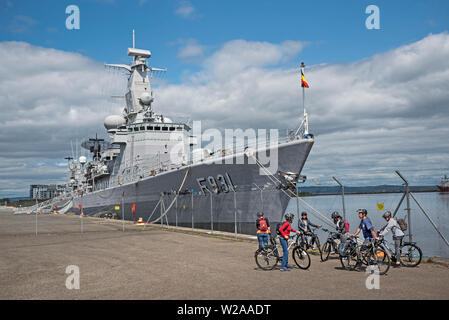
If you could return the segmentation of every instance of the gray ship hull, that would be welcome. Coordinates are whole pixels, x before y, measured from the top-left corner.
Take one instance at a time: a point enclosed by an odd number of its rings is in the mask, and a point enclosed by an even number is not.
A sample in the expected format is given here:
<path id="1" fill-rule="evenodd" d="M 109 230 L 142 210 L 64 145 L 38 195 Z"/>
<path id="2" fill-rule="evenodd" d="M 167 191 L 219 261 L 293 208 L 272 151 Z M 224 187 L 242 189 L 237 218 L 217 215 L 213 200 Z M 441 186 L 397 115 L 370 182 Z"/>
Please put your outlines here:
<path id="1" fill-rule="evenodd" d="M 160 173 L 133 183 L 124 184 L 102 190 L 87 193 L 74 199 L 71 211 L 79 213 L 78 208 L 82 206 L 84 215 L 96 215 L 102 212 L 115 212 L 121 219 L 123 214 L 126 220 L 137 220 L 141 218 L 145 221 L 153 221 L 159 217 L 163 211 L 160 206 L 156 207 L 161 199 L 166 209 L 175 198 L 175 192 L 182 186 L 181 193 L 173 203 L 172 207 L 161 221 L 172 225 L 234 232 L 237 225 L 237 232 L 251 234 L 255 232 L 256 211 L 262 210 L 273 224 L 281 220 L 290 199 L 286 191 L 279 188 L 279 184 L 268 176 L 260 174 L 262 169 L 244 154 L 237 154 L 232 156 L 235 163 L 244 163 L 242 164 L 208 163 L 206 162 L 183 167 L 179 169 Z M 302 139 L 278 145 L 278 171 L 300 173 L 313 144 L 313 139 Z M 201 188 L 201 183 L 214 192 L 208 192 Z M 231 183 L 235 190 L 235 194 L 230 187 Z M 214 183 L 218 184 L 218 188 L 214 189 Z M 264 190 L 261 192 L 255 185 Z M 224 185 L 219 185 L 223 179 Z M 255 156 L 259 158 L 257 152 Z"/>

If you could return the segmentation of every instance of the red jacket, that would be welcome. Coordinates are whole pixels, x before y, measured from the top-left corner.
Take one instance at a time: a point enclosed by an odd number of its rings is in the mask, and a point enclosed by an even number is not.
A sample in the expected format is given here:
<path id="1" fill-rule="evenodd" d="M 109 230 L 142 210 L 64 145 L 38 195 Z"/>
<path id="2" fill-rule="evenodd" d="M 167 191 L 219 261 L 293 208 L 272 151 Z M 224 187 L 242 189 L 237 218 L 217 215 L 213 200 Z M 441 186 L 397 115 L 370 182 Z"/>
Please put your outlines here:
<path id="1" fill-rule="evenodd" d="M 291 231 L 292 232 L 296 232 L 296 230 L 292 229 L 289 221 L 285 221 L 283 225 L 279 228 L 279 230 L 281 234 L 281 236 L 285 238 L 286 236 L 289 237 Z"/>

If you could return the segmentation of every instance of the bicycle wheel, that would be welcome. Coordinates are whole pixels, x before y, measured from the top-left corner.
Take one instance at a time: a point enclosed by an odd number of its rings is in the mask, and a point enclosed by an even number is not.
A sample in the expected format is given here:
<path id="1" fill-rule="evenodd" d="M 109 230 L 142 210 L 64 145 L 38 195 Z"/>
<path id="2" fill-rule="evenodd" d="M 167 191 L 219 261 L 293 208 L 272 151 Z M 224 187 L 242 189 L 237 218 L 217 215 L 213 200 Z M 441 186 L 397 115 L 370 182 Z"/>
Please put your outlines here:
<path id="1" fill-rule="evenodd" d="M 305 270 L 309 268 L 311 263 L 310 257 L 306 250 L 305 250 L 301 247 L 297 246 L 293 249 L 292 254 L 293 258 L 297 266 L 301 269 Z"/>
<path id="2" fill-rule="evenodd" d="M 379 275 L 383 275 L 386 274 L 390 267 L 390 258 L 389 256 L 383 248 L 377 247 L 379 248 L 374 248 L 373 250 L 369 250 L 365 256 L 368 266 L 376 266 L 378 269 Z"/>
<path id="3" fill-rule="evenodd" d="M 422 252 L 420 248 L 414 244 L 409 243 L 402 246 L 401 257 L 401 264 L 406 267 L 415 267 L 420 264 L 420 263 L 422 259 Z"/>
<path id="4" fill-rule="evenodd" d="M 258 249 L 255 253 L 255 260 L 258 267 L 264 270 L 271 270 L 275 268 L 278 263 L 279 259 L 275 252 L 277 252 L 272 246 L 268 246 L 261 249 Z"/>
<path id="5" fill-rule="evenodd" d="M 348 270 L 354 270 L 357 265 L 358 258 L 357 257 L 356 251 L 354 250 L 355 249 L 351 250 L 350 254 L 345 256 L 340 256 L 340 261 L 343 268 L 343 269 Z"/>
<path id="6" fill-rule="evenodd" d="M 320 256 L 321 256 L 321 261 L 323 261 L 323 262 L 328 260 L 330 253 L 332 249 L 332 246 L 330 242 L 326 242 L 323 246 Z"/>
<path id="7" fill-rule="evenodd" d="M 296 246 L 303 248 L 305 250 L 307 250 L 307 242 L 305 238 L 306 237 L 300 236 L 302 237 L 298 237 L 296 242 Z"/>

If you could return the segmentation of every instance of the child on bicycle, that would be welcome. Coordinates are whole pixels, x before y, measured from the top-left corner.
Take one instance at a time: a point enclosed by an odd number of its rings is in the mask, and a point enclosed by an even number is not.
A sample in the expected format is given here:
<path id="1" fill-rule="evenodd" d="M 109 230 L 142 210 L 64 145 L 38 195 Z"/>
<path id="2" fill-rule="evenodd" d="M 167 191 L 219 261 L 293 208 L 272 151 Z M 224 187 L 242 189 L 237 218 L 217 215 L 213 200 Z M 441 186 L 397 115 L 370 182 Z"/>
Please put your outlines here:
<path id="1" fill-rule="evenodd" d="M 259 212 L 257 213 L 257 217 L 256 224 L 257 232 L 256 232 L 259 244 L 259 249 L 268 246 L 268 242 L 270 230 L 270 226 L 268 218 L 264 217 L 264 213 L 263 212 Z"/>
<path id="2" fill-rule="evenodd" d="M 345 251 L 346 247 L 345 244 L 350 235 L 349 232 L 349 225 L 347 225 L 346 221 L 344 221 L 338 211 L 334 211 L 331 215 L 331 219 L 332 218 L 336 228 L 337 234 L 333 235 L 333 239 L 339 239 L 340 241 L 339 247 L 340 249 L 341 254 Z"/>
<path id="3" fill-rule="evenodd" d="M 379 240 L 379 239 L 374 229 L 374 227 L 371 221 L 367 216 L 367 214 L 368 214 L 366 209 L 358 209 L 357 212 L 361 221 L 359 226 L 355 233 L 351 235 L 354 237 L 356 236 L 362 231 L 365 240 L 362 246 L 362 250 L 366 250 L 372 242 L 375 238 L 375 240 Z M 361 266 L 361 261 L 357 261 L 357 266 Z"/>
<path id="4" fill-rule="evenodd" d="M 303 232 L 305 237 L 308 233 L 311 233 L 311 230 L 309 229 L 309 225 L 311 227 L 318 228 L 318 229 L 322 227 L 321 225 L 316 225 L 309 221 L 306 212 L 302 212 L 301 215 L 301 220 L 298 221 L 298 227 L 299 231 Z M 311 242 L 312 241 L 311 246 L 315 245 L 315 239 L 313 236 Z"/>
<path id="5" fill-rule="evenodd" d="M 288 241 L 290 234 L 290 232 L 296 232 L 298 235 L 300 232 L 295 230 L 291 228 L 291 223 L 293 222 L 294 216 L 294 215 L 290 213 L 286 213 L 285 216 L 286 221 L 280 226 L 279 230 L 280 236 L 279 235 L 281 245 L 283 249 L 283 253 L 282 262 L 281 266 L 280 271 L 289 271 L 293 268 L 288 264 Z"/>
<path id="6" fill-rule="evenodd" d="M 400 267 L 401 261 L 400 263 L 401 251 L 402 241 L 404 234 L 399 225 L 397 221 L 392 216 L 391 211 L 384 211 L 383 218 L 389 223 L 379 230 L 379 234 L 383 237 L 391 230 L 393 238 L 395 245 L 395 253 L 394 257 L 395 263 L 394 267 Z"/>

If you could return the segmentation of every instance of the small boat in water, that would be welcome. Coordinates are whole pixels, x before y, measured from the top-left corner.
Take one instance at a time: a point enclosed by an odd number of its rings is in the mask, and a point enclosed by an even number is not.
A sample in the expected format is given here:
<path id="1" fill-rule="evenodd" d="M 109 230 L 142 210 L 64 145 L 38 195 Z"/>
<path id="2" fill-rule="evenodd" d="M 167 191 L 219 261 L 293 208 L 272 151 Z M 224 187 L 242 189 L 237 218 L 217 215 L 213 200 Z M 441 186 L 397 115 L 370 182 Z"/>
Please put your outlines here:
<path id="1" fill-rule="evenodd" d="M 449 192 L 449 178 L 445 175 L 442 179 L 439 185 L 437 185 L 438 189 L 443 192 Z"/>

